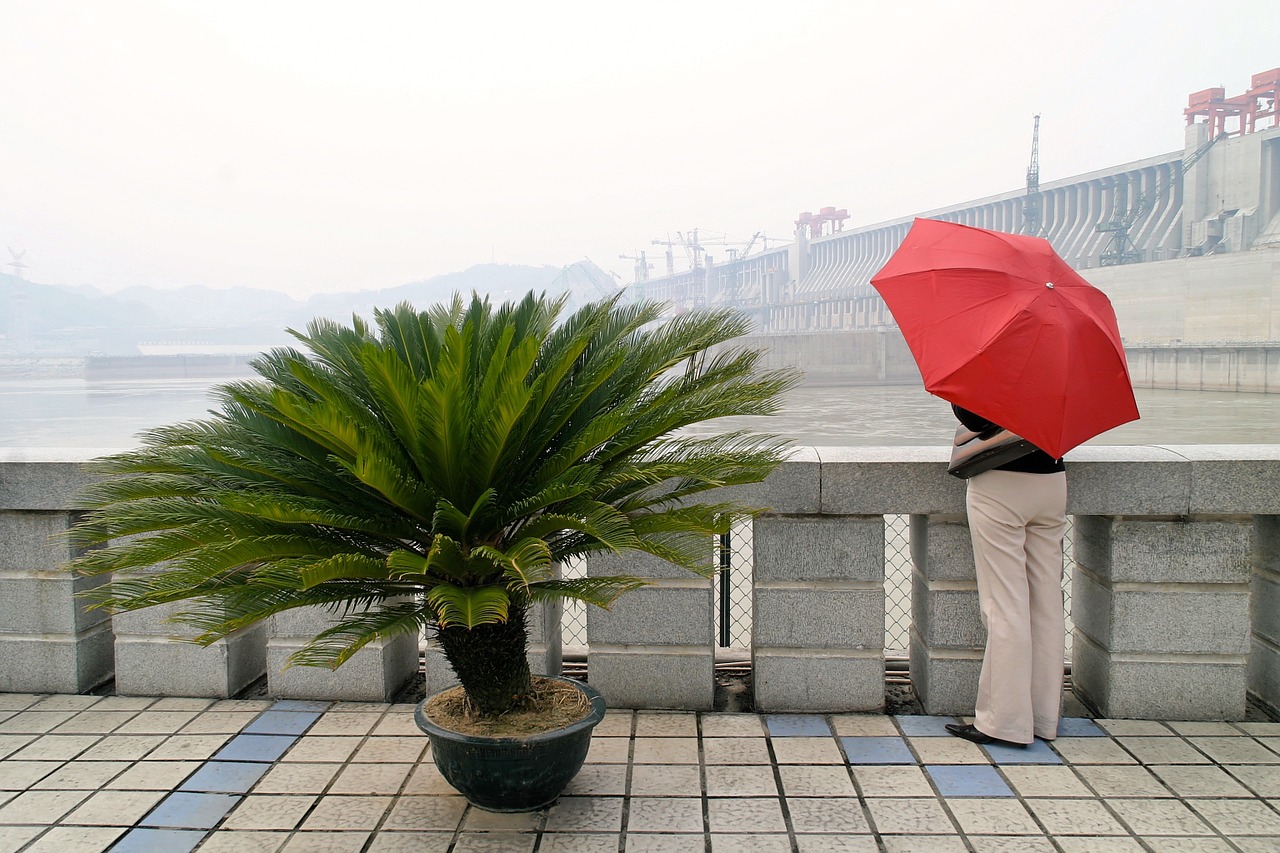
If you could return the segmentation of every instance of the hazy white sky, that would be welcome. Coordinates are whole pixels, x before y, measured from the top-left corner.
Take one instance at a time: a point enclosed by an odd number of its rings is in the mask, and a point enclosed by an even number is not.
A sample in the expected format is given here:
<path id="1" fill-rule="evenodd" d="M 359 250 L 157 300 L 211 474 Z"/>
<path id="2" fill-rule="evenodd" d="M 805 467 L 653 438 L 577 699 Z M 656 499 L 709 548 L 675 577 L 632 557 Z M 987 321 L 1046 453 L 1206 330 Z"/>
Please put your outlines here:
<path id="1" fill-rule="evenodd" d="M 0 0 L 0 243 L 25 251 L 29 280 L 56 284 L 267 287 L 294 294 L 392 286 L 485 262 L 565 265 L 585 256 L 631 280 L 631 263 L 617 256 L 646 250 L 661 272 L 663 250 L 650 240 L 694 228 L 746 238 L 758 230 L 789 241 L 796 213 L 829 205 L 848 208 L 853 227 L 1022 187 L 1028 162 L 1033 113 L 1041 113 L 1041 181 L 1046 182 L 1181 148 L 1187 94 L 1213 85 L 1243 93 L 1253 73 L 1280 66 L 1280 4 L 1270 0 L 1127 2 L 953 2 L 622 0 L 611 2 L 216 2 Z"/>

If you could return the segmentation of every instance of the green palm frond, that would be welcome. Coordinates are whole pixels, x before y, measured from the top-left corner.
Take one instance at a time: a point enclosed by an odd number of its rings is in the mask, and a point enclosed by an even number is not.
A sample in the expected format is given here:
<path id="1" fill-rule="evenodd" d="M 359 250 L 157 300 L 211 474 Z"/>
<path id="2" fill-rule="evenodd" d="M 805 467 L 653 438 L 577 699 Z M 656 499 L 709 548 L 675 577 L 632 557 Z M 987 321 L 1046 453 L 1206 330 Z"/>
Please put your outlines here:
<path id="1" fill-rule="evenodd" d="M 717 488 L 761 481 L 784 457 L 786 440 L 742 431 L 697 436 L 684 430 L 712 418 L 772 414 L 796 377 L 792 372 L 762 370 L 759 353 L 731 343 L 751 328 L 748 319 L 729 310 L 695 311 L 661 322 L 662 305 L 615 296 L 566 313 L 567 298 L 532 294 L 497 307 L 474 293 L 420 311 L 406 302 L 345 324 L 321 318 L 292 333 L 297 342 L 254 359 L 255 378 L 229 382 L 216 390 L 217 408 L 204 418 L 148 430 L 139 448 L 94 461 L 104 478 L 81 493 L 84 516 L 70 534 L 77 572 L 112 576 L 87 595 L 97 606 L 119 611 L 181 602 L 175 619 L 198 629 L 203 643 L 295 607 L 319 607 L 334 612 L 335 625 L 292 659 L 296 663 L 336 665 L 370 641 L 433 626 L 443 632 L 522 622 L 530 602 L 569 597 L 604 607 L 644 582 L 635 578 L 556 579 L 554 566 L 570 558 L 600 552 L 640 551 L 707 573 L 710 538 L 752 507 L 704 499 Z"/>

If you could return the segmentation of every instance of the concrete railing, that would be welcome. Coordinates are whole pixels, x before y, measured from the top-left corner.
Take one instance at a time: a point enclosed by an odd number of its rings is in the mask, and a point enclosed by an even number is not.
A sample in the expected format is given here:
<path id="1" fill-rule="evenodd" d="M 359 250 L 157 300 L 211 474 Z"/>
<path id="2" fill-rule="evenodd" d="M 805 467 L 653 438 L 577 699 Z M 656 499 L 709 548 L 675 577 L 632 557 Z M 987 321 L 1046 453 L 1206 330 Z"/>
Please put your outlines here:
<path id="1" fill-rule="evenodd" d="M 1068 455 L 1069 509 L 1075 520 L 1073 683 L 1077 696 L 1105 716 L 1174 719 L 1242 719 L 1250 698 L 1273 711 L 1280 709 L 1280 445 L 1082 448 Z M 767 711 L 877 710 L 883 707 L 884 515 L 909 514 L 913 569 L 910 667 L 915 690 L 929 713 L 958 714 L 972 711 L 983 640 L 961 482 L 945 475 L 943 448 L 803 448 L 759 486 L 725 491 L 767 510 L 754 524 L 753 679 L 757 708 Z M 115 678 L 117 691 L 228 697 L 265 672 L 272 696 L 387 699 L 417 672 L 417 655 L 399 646 L 370 648 L 336 673 L 279 668 L 283 655 L 324 620 L 287 619 L 205 649 L 166 641 L 171 629 L 139 614 L 112 621 L 86 610 L 74 594 L 96 580 L 73 577 L 60 567 L 72 556 L 60 534 L 73 520 L 74 495 L 91 478 L 81 470 L 84 451 L 0 451 L 0 691 L 85 693 Z M 711 708 L 715 689 L 712 583 L 641 560 L 609 559 L 588 565 L 591 574 L 651 571 L 655 584 L 622 598 L 609 613 L 592 610 L 588 624 L 591 682 L 619 707 Z M 536 658 L 554 669 L 556 630 L 536 619 Z M 449 679 L 429 653 L 427 672 L 430 685 Z"/>

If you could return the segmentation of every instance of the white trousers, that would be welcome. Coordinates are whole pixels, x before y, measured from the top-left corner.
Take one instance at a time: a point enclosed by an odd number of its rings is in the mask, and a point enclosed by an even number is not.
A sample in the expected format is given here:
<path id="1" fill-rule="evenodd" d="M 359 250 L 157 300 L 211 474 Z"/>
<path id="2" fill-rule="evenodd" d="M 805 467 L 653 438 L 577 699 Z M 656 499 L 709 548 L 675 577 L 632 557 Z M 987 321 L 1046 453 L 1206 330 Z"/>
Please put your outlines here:
<path id="1" fill-rule="evenodd" d="M 975 726 L 986 735 L 1017 743 L 1030 743 L 1034 736 L 1050 740 L 1056 737 L 1060 713 L 1065 647 L 1065 630 L 1061 584 L 1063 564 L 1062 543 L 1066 522 L 1066 473 L 1040 474 L 990 470 L 968 480 L 966 506 L 975 559 L 981 615 L 987 634 L 976 705 Z"/>

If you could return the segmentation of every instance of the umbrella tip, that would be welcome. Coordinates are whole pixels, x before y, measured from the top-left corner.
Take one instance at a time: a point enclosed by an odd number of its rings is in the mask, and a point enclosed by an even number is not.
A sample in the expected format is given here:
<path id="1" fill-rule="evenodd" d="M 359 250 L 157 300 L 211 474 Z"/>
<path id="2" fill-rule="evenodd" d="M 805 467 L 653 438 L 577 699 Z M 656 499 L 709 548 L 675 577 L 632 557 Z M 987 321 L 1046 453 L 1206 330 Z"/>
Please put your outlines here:
<path id="1" fill-rule="evenodd" d="M 1052 289 L 1054 288 L 1054 284 L 1051 282 L 1046 282 L 1045 285 L 1047 288 Z"/>

